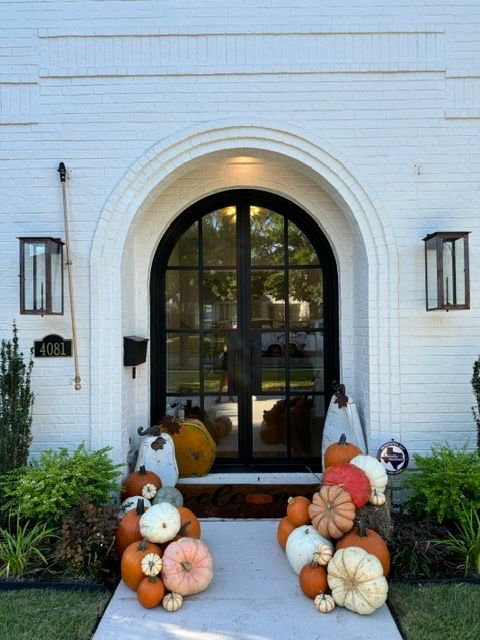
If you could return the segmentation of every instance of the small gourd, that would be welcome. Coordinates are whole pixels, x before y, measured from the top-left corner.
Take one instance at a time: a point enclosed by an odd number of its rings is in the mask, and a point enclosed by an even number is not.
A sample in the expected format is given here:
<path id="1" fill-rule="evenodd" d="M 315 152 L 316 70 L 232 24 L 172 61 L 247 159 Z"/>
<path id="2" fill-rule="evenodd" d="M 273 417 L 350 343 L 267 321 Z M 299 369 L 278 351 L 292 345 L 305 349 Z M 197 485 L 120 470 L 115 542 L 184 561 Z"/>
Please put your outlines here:
<path id="1" fill-rule="evenodd" d="M 386 498 L 385 494 L 380 492 L 376 489 L 373 489 L 370 499 L 370 503 L 375 506 L 381 506 L 385 504 L 386 502 Z"/>
<path id="2" fill-rule="evenodd" d="M 140 520 L 140 532 L 142 536 L 151 542 L 158 543 L 164 543 L 172 540 L 179 532 L 181 525 L 181 518 L 178 509 L 168 502 L 159 503 L 154 505 L 144 513 Z"/>
<path id="3" fill-rule="evenodd" d="M 333 552 L 331 548 L 327 545 L 322 543 L 314 550 L 312 557 L 312 562 L 315 562 L 317 565 L 322 566 L 328 565 L 328 561 L 329 562 L 333 556 Z"/>
<path id="4" fill-rule="evenodd" d="M 335 606 L 335 602 L 334 598 L 330 595 L 323 593 L 321 593 L 315 597 L 314 601 L 314 605 L 317 610 L 322 613 L 329 613 L 334 610 Z"/>
<path id="5" fill-rule="evenodd" d="M 148 500 L 152 500 L 155 496 L 157 492 L 157 489 L 154 484 L 150 483 L 147 483 L 142 489 L 142 496 Z"/>
<path id="6" fill-rule="evenodd" d="M 183 506 L 183 496 L 179 490 L 172 486 L 165 486 L 160 489 L 156 494 L 153 500 L 153 505 L 158 504 L 163 502 L 167 502 L 179 508 Z"/>
<path id="7" fill-rule="evenodd" d="M 153 553 L 149 553 L 141 560 L 141 567 L 142 571 L 146 576 L 153 577 L 159 574 L 162 568 L 162 560 L 159 554 Z"/>
<path id="8" fill-rule="evenodd" d="M 173 592 L 168 594 L 163 598 L 162 605 L 165 610 L 169 612 L 174 612 L 181 608 L 183 604 L 183 596 L 178 593 Z"/>

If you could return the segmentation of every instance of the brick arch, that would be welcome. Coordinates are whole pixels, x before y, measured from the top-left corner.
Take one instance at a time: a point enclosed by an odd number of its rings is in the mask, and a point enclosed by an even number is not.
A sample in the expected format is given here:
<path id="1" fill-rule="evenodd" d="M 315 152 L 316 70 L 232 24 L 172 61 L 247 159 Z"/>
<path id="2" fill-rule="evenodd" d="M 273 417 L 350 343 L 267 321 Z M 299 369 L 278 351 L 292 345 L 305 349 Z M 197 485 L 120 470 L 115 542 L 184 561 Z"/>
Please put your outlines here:
<path id="1" fill-rule="evenodd" d="M 369 431 L 374 437 L 386 429 L 393 434 L 399 434 L 399 414 L 398 275 L 397 252 L 393 232 L 387 216 L 381 209 L 372 189 L 322 144 L 306 138 L 304 131 L 274 127 L 261 123 L 250 125 L 224 121 L 216 126 L 209 124 L 187 130 L 158 142 L 129 167 L 106 201 L 102 211 L 92 245 L 90 264 L 91 294 L 91 422 L 93 447 L 112 445 L 116 456 L 121 458 L 127 433 L 122 433 L 121 398 L 122 345 L 121 324 L 121 262 L 124 245 L 136 216 L 150 204 L 164 187 L 189 166 L 210 154 L 232 152 L 247 153 L 251 151 L 274 154 L 294 161 L 308 172 L 336 202 L 359 231 L 363 240 L 368 261 L 369 371 Z"/>

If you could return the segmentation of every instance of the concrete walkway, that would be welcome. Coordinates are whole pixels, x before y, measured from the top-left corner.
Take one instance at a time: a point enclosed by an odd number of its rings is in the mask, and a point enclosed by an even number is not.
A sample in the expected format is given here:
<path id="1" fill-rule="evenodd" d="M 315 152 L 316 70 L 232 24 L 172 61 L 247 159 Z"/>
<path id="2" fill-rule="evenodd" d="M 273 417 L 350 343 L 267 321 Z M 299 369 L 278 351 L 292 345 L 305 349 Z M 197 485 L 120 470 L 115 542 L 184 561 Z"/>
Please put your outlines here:
<path id="1" fill-rule="evenodd" d="M 208 589 L 199 595 L 186 598 L 183 606 L 177 613 L 168 613 L 160 607 L 150 610 L 142 608 L 137 602 L 135 594 L 122 583 L 117 589 L 95 633 L 94 640 L 138 640 L 146 638 L 161 640 L 340 640 L 401 640 L 401 636 L 386 605 L 370 616 L 361 616 L 337 607 L 331 614 L 321 614 L 316 611 L 311 600 L 305 597 L 299 589 L 297 578 L 276 541 L 277 521 L 254 520 L 222 521 L 202 521 L 202 538 L 209 547 L 214 559 L 214 578 Z"/>

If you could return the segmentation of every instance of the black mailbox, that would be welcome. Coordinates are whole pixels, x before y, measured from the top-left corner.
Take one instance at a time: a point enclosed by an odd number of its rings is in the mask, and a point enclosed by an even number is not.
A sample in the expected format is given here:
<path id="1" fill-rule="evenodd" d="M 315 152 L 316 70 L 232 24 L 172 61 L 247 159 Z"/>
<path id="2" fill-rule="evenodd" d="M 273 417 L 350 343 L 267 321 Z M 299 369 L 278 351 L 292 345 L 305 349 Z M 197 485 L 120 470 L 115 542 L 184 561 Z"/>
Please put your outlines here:
<path id="1" fill-rule="evenodd" d="M 148 339 L 136 336 L 128 336 L 124 338 L 124 366 L 132 366 L 134 367 L 143 363 L 146 361 Z"/>

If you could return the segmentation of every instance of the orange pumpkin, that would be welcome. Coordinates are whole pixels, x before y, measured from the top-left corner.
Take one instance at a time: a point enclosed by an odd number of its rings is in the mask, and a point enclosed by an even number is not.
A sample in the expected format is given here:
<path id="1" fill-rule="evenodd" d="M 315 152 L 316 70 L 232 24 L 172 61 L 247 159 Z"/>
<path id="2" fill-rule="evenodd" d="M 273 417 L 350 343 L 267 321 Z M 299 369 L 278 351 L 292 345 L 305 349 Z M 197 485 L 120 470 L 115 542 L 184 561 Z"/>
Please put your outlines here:
<path id="1" fill-rule="evenodd" d="M 181 537 L 186 537 L 199 539 L 201 536 L 201 526 L 199 521 L 193 512 L 189 509 L 185 507 L 179 507 L 178 510 L 180 514 L 181 520 L 181 527 L 179 532 L 175 539 L 179 539 Z"/>
<path id="2" fill-rule="evenodd" d="M 115 541 L 117 550 L 120 556 L 122 555 L 127 547 L 133 543 L 142 540 L 143 537 L 140 532 L 139 522 L 146 509 L 145 509 L 143 500 L 138 500 L 136 508 L 128 511 L 120 520 L 115 533 Z"/>
<path id="3" fill-rule="evenodd" d="M 278 526 L 277 533 L 277 540 L 281 548 L 285 551 L 287 540 L 290 533 L 297 527 L 289 519 L 288 517 L 284 517 L 280 522 Z"/>
<path id="4" fill-rule="evenodd" d="M 317 563 L 313 562 L 305 565 L 302 569 L 299 575 L 299 583 L 302 590 L 305 595 L 313 600 L 318 594 L 328 591 L 327 571 L 325 566 L 319 566 Z"/>
<path id="5" fill-rule="evenodd" d="M 297 496 L 288 498 L 287 515 L 288 519 L 297 527 L 311 523 L 310 522 L 310 517 L 308 511 L 311 501 L 307 498 L 303 496 Z"/>
<path id="6" fill-rule="evenodd" d="M 357 446 L 351 443 L 347 442 L 345 434 L 342 434 L 338 442 L 330 445 L 325 451 L 324 462 L 325 469 L 331 466 L 334 466 L 338 464 L 344 464 L 348 463 L 356 456 L 362 453 L 361 449 Z"/>
<path id="7" fill-rule="evenodd" d="M 121 560 L 121 576 L 126 585 L 131 589 L 135 591 L 144 577 L 141 566 L 142 559 L 149 553 L 156 553 L 162 557 L 163 552 L 158 545 L 142 540 L 143 541 L 131 543 L 125 550 Z"/>
<path id="8" fill-rule="evenodd" d="M 379 534 L 373 530 L 365 527 L 364 523 L 360 523 L 359 527 L 356 527 L 342 537 L 336 544 L 336 550 L 351 547 L 359 547 L 371 554 L 377 557 L 380 561 L 383 567 L 384 576 L 388 575 L 390 568 L 390 554 L 387 545 Z"/>
<path id="9" fill-rule="evenodd" d="M 340 487 L 332 486 L 324 486 L 313 496 L 312 503 L 308 509 L 312 524 L 322 536 L 335 539 L 340 538 L 347 532 L 353 528 L 355 516 L 355 508 L 353 503 L 349 494 Z"/>
<path id="10" fill-rule="evenodd" d="M 153 484 L 158 490 L 163 486 L 160 477 L 155 473 L 151 471 L 147 471 L 145 467 L 141 466 L 139 470 L 130 473 L 123 484 L 122 491 L 122 500 L 134 496 L 141 496 L 143 487 L 148 484 Z"/>
<path id="11" fill-rule="evenodd" d="M 146 608 L 152 608 L 157 606 L 161 603 L 165 593 L 165 588 L 161 579 L 157 576 L 153 577 L 144 577 L 141 581 L 137 589 L 137 599 L 142 606 Z"/>

